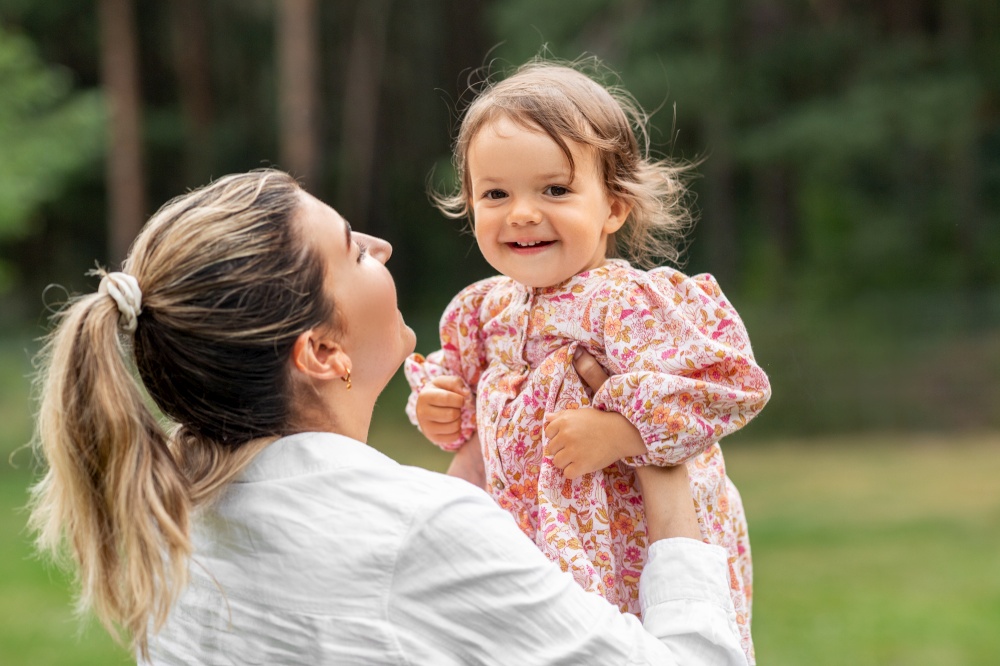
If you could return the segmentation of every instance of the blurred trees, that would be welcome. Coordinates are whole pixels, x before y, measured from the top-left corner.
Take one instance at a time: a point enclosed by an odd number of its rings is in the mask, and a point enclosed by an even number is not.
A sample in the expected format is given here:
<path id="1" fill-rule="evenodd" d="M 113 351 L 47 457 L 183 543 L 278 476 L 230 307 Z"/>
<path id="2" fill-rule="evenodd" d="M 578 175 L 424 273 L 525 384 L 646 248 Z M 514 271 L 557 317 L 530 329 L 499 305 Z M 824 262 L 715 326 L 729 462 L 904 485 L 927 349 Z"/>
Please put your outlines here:
<path id="1" fill-rule="evenodd" d="M 1000 6 L 988 0 L 916 0 L 857 3 L 840 0 L 801 2 L 761 0 L 549 2 L 544 13 L 531 0 L 511 0 L 493 6 L 497 34 L 514 35 L 499 51 L 515 63 L 531 56 L 541 34 L 556 55 L 572 59 L 584 50 L 601 56 L 622 74 L 623 84 L 649 108 L 662 108 L 654 119 L 669 151 L 689 157 L 704 156 L 703 181 L 696 183 L 702 215 L 694 261 L 760 297 L 843 300 L 872 289 L 931 289 L 975 287 L 1000 280 L 1000 212 L 996 200 L 1000 134 Z M 668 142 L 676 119 L 677 141 Z"/>
<path id="2" fill-rule="evenodd" d="M 795 389 L 830 370 L 862 363 L 869 375 L 830 386 L 855 401 L 836 410 L 835 423 L 888 422 L 880 403 L 888 385 L 927 386 L 962 403 L 954 409 L 984 414 L 996 391 L 965 391 L 948 376 L 958 365 L 945 349 L 977 350 L 978 364 L 960 366 L 986 383 L 1000 371 L 1000 351 L 965 333 L 1000 329 L 1000 157 L 1000 7 L 994 0 L 744 0 L 343 0 L 174 0 L 134 3 L 138 97 L 145 168 L 130 167 L 129 176 L 149 192 L 139 221 L 170 197 L 225 173 L 272 165 L 289 170 L 363 230 L 384 236 L 398 248 L 392 260 L 403 308 L 411 320 L 433 322 L 455 290 L 490 272 L 461 223 L 443 219 L 426 201 L 426 183 L 450 181 L 449 144 L 470 84 L 519 64 L 542 51 L 569 60 L 588 53 L 600 57 L 647 109 L 654 110 L 654 149 L 699 163 L 692 186 L 701 220 L 691 236 L 689 271 L 715 272 L 746 317 L 778 390 L 800 411 L 820 410 L 828 398 Z M 94 158 L 102 147 L 100 122 L 101 46 L 121 54 L 99 28 L 97 7 L 130 0 L 0 0 L 0 257 L 9 268 L 6 312 L 36 316 L 39 292 L 52 281 L 80 290 L 93 260 L 114 261 L 103 241 L 114 207 Z M 927 377 L 899 374 L 904 364 Z"/>
<path id="3" fill-rule="evenodd" d="M 140 92 L 140 82 L 134 0 L 97 0 L 100 31 L 100 59 L 103 88 L 109 111 L 107 132 L 109 139 L 106 161 L 106 179 L 109 203 L 108 228 L 109 248 L 112 262 L 116 264 L 123 260 L 130 244 L 141 228 L 146 216 L 144 145 L 142 130 L 143 107 Z"/>
<path id="4" fill-rule="evenodd" d="M 43 64 L 33 43 L 25 36 L 8 32 L 0 22 L 0 161 L 0 239 L 20 238 L 37 231 L 38 221 L 36 214 L 38 207 L 62 195 L 66 179 L 77 170 L 91 166 L 100 151 L 103 128 L 103 110 L 100 99 L 94 92 L 74 92 L 68 70 Z M 0 256 L 0 292 L 11 287 L 13 257 Z"/>

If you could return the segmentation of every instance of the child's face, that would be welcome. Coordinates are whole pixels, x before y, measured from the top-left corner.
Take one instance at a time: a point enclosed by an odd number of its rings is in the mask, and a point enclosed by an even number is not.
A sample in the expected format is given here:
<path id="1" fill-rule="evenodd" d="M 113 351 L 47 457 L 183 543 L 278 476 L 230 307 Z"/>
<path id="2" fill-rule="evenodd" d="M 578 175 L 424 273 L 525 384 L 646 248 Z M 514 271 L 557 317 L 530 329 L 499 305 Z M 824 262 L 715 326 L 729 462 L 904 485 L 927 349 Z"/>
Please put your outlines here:
<path id="1" fill-rule="evenodd" d="M 570 180 L 570 164 L 559 147 L 544 131 L 527 129 L 503 116 L 482 128 L 469 144 L 466 162 L 470 177 L 475 233 L 482 254 L 497 271 L 530 287 L 546 287 L 558 284 L 581 272 L 602 265 L 605 261 L 607 236 L 622 227 L 630 207 L 608 196 L 591 148 L 577 143 L 569 142 L 575 165 L 574 179 Z"/>

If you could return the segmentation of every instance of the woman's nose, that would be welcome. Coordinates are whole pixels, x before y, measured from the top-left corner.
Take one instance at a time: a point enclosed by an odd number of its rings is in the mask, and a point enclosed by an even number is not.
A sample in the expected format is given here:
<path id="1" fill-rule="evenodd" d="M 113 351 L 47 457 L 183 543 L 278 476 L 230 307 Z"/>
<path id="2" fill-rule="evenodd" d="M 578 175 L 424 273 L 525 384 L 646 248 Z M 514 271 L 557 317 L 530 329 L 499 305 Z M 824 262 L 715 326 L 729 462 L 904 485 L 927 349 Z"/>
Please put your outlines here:
<path id="1" fill-rule="evenodd" d="M 359 237 L 359 241 L 367 245 L 369 254 L 378 261 L 384 264 L 388 261 L 392 253 L 392 248 L 391 244 L 383 239 L 365 234 L 355 232 L 355 236 Z"/>

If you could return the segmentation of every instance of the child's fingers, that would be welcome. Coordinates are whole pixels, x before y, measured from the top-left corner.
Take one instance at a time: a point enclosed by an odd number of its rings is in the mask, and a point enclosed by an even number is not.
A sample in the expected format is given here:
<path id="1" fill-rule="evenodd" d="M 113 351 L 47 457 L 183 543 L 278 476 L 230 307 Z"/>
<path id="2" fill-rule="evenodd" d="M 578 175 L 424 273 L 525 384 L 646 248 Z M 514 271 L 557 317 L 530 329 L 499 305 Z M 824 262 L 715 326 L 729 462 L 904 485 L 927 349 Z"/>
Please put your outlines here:
<path id="1" fill-rule="evenodd" d="M 432 423 L 451 423 L 459 421 L 461 417 L 461 412 L 460 408 L 454 407 L 441 407 L 434 405 L 429 405 L 421 411 L 420 417 Z"/>
<path id="2" fill-rule="evenodd" d="M 465 398 L 463 394 L 439 387 L 428 385 L 423 389 L 418 397 L 418 401 L 430 407 L 448 408 L 461 409 L 465 402 Z"/>
<path id="3" fill-rule="evenodd" d="M 561 426 L 563 420 L 559 417 L 561 413 L 547 414 L 544 419 L 544 432 L 548 441 L 546 450 L 553 452 L 558 449 L 553 448 L 554 440 L 558 440 L 558 436 Z"/>
<path id="4" fill-rule="evenodd" d="M 449 442 L 457 438 L 459 434 L 459 429 L 445 424 L 430 424 L 423 434 L 436 440 L 445 440 Z"/>
<path id="5" fill-rule="evenodd" d="M 453 423 L 432 423 L 427 423 L 423 431 L 426 436 L 436 443 L 449 443 L 457 439 L 460 433 L 460 426 L 457 422 Z"/>
<path id="6" fill-rule="evenodd" d="M 457 376 L 451 375 L 447 375 L 432 378 L 430 384 L 438 388 L 463 396 L 469 395 L 469 389 L 463 379 Z"/>

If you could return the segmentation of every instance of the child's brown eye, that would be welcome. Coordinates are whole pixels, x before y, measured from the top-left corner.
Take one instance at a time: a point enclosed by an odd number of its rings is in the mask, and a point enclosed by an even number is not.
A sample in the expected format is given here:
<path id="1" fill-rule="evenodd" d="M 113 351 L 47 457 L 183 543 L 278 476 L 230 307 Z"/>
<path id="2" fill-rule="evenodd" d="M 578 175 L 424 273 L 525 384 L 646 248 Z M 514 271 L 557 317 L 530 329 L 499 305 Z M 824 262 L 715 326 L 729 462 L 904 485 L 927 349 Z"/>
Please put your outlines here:
<path id="1" fill-rule="evenodd" d="M 490 190 L 485 193 L 485 198 L 493 200 L 501 199 L 505 197 L 506 193 L 501 190 Z"/>
<path id="2" fill-rule="evenodd" d="M 568 192 L 568 188 L 562 186 L 554 185 L 548 188 L 548 193 L 553 196 L 565 196 Z"/>

